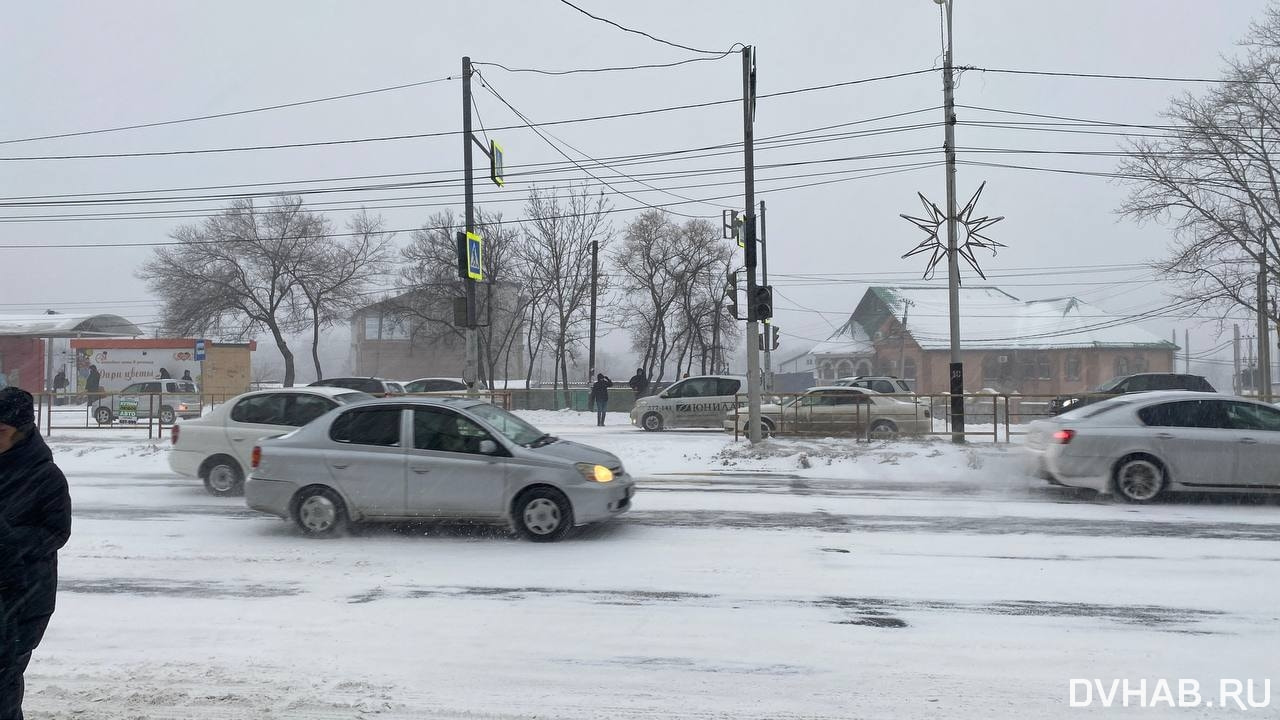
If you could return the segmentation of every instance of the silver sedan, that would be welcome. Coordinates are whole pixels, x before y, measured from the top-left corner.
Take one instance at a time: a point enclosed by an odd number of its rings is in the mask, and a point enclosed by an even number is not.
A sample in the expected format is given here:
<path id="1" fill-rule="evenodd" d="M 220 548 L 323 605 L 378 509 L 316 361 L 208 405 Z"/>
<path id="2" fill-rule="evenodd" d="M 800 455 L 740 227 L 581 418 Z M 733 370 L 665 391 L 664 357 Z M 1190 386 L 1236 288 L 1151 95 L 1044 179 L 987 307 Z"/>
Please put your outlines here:
<path id="1" fill-rule="evenodd" d="M 1280 409 L 1255 401 L 1227 395 L 1187 391 L 1157 391 L 1122 396 L 1070 411 L 1051 419 L 1032 422 L 1026 440 L 1026 448 L 1038 474 L 1056 484 L 1093 489 L 1101 493 L 1114 493 L 1131 502 L 1150 502 L 1172 491 L 1280 492 Z"/>
<path id="2" fill-rule="evenodd" d="M 342 533 L 349 522 L 424 519 L 466 519 L 507 523 L 530 541 L 557 541 L 575 526 L 603 521 L 629 510 L 635 487 L 618 458 L 607 451 L 549 436 L 513 414 L 486 403 L 469 399 L 400 398 L 376 400 L 338 408 L 288 435 L 261 441 L 253 452 L 253 470 L 244 487 L 248 507 L 294 521 L 305 534 L 323 537 Z"/>

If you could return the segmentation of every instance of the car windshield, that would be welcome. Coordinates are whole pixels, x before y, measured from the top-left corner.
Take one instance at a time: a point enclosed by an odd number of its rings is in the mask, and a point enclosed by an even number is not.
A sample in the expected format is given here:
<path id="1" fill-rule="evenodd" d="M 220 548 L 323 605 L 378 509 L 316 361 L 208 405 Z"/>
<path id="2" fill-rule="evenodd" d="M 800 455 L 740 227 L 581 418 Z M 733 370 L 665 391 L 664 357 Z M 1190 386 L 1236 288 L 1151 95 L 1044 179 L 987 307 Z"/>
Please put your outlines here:
<path id="1" fill-rule="evenodd" d="M 1129 397 L 1117 397 L 1088 405 L 1060 414 L 1057 418 L 1068 421 L 1093 418 L 1133 403 Z"/>
<path id="2" fill-rule="evenodd" d="M 480 404 L 468 408 L 469 412 L 483 420 L 512 442 L 524 446 L 530 445 L 543 439 L 547 434 L 515 415 L 495 406 L 488 404 Z"/>
<path id="3" fill-rule="evenodd" d="M 1096 387 L 1092 392 L 1098 393 L 1109 392 L 1116 388 L 1116 387 L 1127 378 L 1123 377 L 1124 376 L 1114 378 Z"/>
<path id="4" fill-rule="evenodd" d="M 349 404 L 375 398 L 374 396 L 367 393 L 356 391 L 344 393 L 333 396 L 334 401 L 343 404 Z"/>

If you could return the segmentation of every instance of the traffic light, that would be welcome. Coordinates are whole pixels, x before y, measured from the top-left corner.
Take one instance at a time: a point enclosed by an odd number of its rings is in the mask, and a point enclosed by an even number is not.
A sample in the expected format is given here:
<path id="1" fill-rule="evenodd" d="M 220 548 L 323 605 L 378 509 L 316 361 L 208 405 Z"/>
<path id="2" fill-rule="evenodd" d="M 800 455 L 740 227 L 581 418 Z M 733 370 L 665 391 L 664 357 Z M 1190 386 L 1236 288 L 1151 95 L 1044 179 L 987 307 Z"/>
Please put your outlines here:
<path id="1" fill-rule="evenodd" d="M 772 341 L 771 350 L 776 351 L 779 347 L 779 338 L 780 332 L 776 326 L 771 326 L 770 332 Z"/>
<path id="2" fill-rule="evenodd" d="M 736 271 L 728 272 L 725 291 L 729 301 L 729 308 L 732 316 L 737 320 L 739 311 L 737 300 L 738 274 Z"/>
<path id="3" fill-rule="evenodd" d="M 763 321 L 773 317 L 773 311 L 772 290 L 771 286 L 757 286 L 753 300 L 754 316 L 757 321 Z"/>

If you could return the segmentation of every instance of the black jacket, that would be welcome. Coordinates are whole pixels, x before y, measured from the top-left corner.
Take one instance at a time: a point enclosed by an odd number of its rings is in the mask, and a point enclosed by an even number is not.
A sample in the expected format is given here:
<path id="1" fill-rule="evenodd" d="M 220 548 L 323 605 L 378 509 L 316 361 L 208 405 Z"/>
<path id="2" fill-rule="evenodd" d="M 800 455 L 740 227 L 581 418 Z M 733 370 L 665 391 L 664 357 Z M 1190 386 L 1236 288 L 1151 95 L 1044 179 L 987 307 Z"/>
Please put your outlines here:
<path id="1" fill-rule="evenodd" d="M 598 380 L 592 385 L 590 393 L 590 399 L 592 402 L 601 401 L 607 401 L 608 397 L 608 388 L 612 386 L 612 381 L 606 377 L 604 379 Z"/>
<path id="2" fill-rule="evenodd" d="M 645 375 L 637 374 L 631 377 L 629 381 L 629 387 L 638 395 L 642 395 L 647 388 L 649 383 L 648 379 Z"/>
<path id="3" fill-rule="evenodd" d="M 26 438 L 6 452 L 0 454 L 0 640 L 14 641 L 16 628 L 46 618 L 54 612 L 57 581 L 57 551 L 70 539 L 71 505 L 67 483 L 63 474 L 53 461 L 52 453 L 36 429 L 32 429 Z M 39 639 L 38 635 L 18 642 L 18 654 L 30 651 Z"/>

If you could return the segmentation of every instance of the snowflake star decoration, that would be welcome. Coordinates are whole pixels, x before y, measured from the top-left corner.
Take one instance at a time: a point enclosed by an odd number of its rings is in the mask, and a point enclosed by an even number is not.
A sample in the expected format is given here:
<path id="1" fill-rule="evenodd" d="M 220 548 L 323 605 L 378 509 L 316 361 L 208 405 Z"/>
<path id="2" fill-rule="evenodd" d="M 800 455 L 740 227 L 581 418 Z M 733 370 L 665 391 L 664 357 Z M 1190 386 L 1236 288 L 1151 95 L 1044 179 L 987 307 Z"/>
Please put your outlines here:
<path id="1" fill-rule="evenodd" d="M 1006 246 L 988 237 L 984 231 L 1005 218 L 1001 216 L 995 217 L 983 216 L 974 218 L 973 214 L 978 200 L 985 186 L 984 181 L 970 200 L 957 215 L 958 222 L 964 226 L 965 236 L 956 251 L 985 281 L 986 277 L 974 256 L 974 248 L 989 250 L 994 257 L 997 248 Z M 924 279 L 933 279 L 937 266 L 947 253 L 947 243 L 938 236 L 947 219 L 946 214 L 935 204 L 926 199 L 922 193 L 917 193 L 928 217 L 916 217 L 903 214 L 899 215 L 928 234 L 927 238 L 901 257 L 905 258 L 931 251 L 930 259 L 923 275 Z"/>

